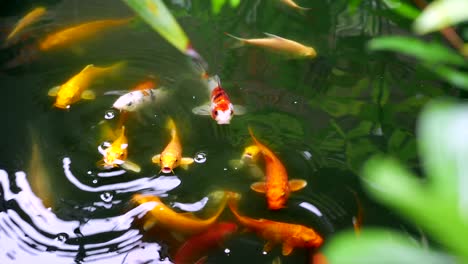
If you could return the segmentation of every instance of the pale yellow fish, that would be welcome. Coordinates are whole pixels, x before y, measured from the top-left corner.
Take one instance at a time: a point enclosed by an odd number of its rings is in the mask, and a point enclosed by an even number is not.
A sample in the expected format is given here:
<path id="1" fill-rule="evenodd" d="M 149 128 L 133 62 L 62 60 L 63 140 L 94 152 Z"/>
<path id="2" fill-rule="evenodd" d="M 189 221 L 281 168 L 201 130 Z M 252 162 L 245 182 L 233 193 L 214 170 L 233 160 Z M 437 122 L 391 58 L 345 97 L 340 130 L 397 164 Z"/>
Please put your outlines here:
<path id="1" fill-rule="evenodd" d="M 297 4 L 292 0 L 280 0 L 282 3 L 304 14 L 304 12 L 310 10 L 310 8 L 306 8 L 302 7 Z"/>
<path id="2" fill-rule="evenodd" d="M 107 67 L 97 67 L 92 64 L 88 65 L 81 71 L 77 74 L 71 78 L 65 83 L 59 86 L 57 86 L 49 90 L 48 95 L 51 96 L 56 96 L 56 100 L 54 104 L 55 107 L 63 109 L 68 109 L 74 103 L 82 99 L 91 100 L 95 99 L 95 95 L 93 91 L 87 90 L 91 83 L 97 78 L 114 72 L 122 68 L 126 64 L 123 62 L 119 62 Z"/>
<path id="3" fill-rule="evenodd" d="M 48 35 L 44 40 L 39 43 L 40 50 L 45 51 L 55 48 L 66 46 L 83 40 L 91 37 L 96 35 L 106 29 L 119 26 L 124 25 L 130 22 L 134 18 L 124 18 L 122 19 L 109 19 L 93 21 L 84 23 L 71 27 L 58 31 Z"/>
<path id="4" fill-rule="evenodd" d="M 27 26 L 33 23 L 46 13 L 46 8 L 42 7 L 36 7 L 22 18 L 18 21 L 11 33 L 8 36 L 6 40 L 8 41 L 11 39 Z"/>
<path id="5" fill-rule="evenodd" d="M 295 41 L 287 39 L 268 33 L 263 33 L 268 36 L 268 38 L 248 39 L 240 38 L 227 33 L 225 34 L 239 41 L 239 45 L 236 46 L 249 45 L 256 46 L 280 53 L 290 56 L 294 58 L 314 58 L 318 55 L 313 47 L 309 47 Z"/>

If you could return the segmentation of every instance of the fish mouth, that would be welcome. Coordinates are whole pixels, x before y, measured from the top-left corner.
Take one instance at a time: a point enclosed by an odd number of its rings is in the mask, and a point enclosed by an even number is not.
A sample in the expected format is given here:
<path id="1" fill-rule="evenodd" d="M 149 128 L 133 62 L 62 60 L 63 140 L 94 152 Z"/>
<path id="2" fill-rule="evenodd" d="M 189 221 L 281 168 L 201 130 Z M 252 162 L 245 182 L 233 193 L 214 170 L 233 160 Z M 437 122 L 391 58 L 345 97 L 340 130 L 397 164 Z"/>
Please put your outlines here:
<path id="1" fill-rule="evenodd" d="M 70 105 L 67 105 L 55 103 L 54 104 L 53 106 L 61 109 L 65 109 L 66 110 L 70 108 Z"/>
<path id="2" fill-rule="evenodd" d="M 169 167 L 163 167 L 161 171 L 164 173 L 171 173 L 172 171 L 173 170 Z"/>

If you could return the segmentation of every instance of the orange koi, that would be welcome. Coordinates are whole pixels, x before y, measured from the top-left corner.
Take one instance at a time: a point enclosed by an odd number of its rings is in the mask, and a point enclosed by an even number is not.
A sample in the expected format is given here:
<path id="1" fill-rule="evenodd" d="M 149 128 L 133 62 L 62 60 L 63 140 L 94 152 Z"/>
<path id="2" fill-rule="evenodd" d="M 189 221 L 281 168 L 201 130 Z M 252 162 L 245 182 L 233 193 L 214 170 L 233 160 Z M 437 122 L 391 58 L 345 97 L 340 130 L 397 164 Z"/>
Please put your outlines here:
<path id="1" fill-rule="evenodd" d="M 172 139 L 166 147 L 161 154 L 154 155 L 152 158 L 152 162 L 161 166 L 161 171 L 164 173 L 169 173 L 173 172 L 173 169 L 179 166 L 186 169 L 188 165 L 194 162 L 193 158 L 182 157 L 182 146 L 179 139 L 174 121 L 170 118 L 168 122 L 167 127 L 171 132 Z"/>
<path id="2" fill-rule="evenodd" d="M 200 219 L 189 213 L 177 213 L 163 203 L 157 196 L 136 194 L 132 197 L 132 201 L 138 204 L 142 204 L 148 202 L 155 202 L 155 206 L 151 211 L 147 213 L 148 216 L 143 226 L 144 230 L 148 230 L 155 226 L 184 235 L 193 235 L 198 234 L 207 230 L 214 225 L 216 221 L 223 211 L 227 202 L 227 195 L 223 193 L 223 197 L 219 206 L 214 215 L 206 219 Z"/>
<path id="3" fill-rule="evenodd" d="M 27 13 L 24 17 L 19 20 L 9 35 L 8 35 L 6 40 L 8 41 L 12 39 L 15 36 L 22 30 L 39 19 L 42 16 L 46 13 L 46 8 L 42 7 L 39 7 L 35 8 L 31 11 Z"/>
<path id="4" fill-rule="evenodd" d="M 323 238 L 315 231 L 311 228 L 301 225 L 282 222 L 273 221 L 265 219 L 255 219 L 244 216 L 241 216 L 237 210 L 237 203 L 240 198 L 240 194 L 230 193 L 229 196 L 229 207 L 234 215 L 241 224 L 249 230 L 251 230 L 267 241 L 264 247 L 264 252 L 269 252 L 275 244 L 282 244 L 282 254 L 285 256 L 291 254 L 294 248 L 316 248 L 321 246 L 323 242 Z"/>
<path id="5" fill-rule="evenodd" d="M 126 63 L 121 62 L 115 64 L 108 67 L 97 67 L 92 64 L 88 65 L 80 72 L 74 76 L 65 83 L 59 86 L 57 86 L 49 90 L 48 95 L 51 96 L 56 96 L 56 100 L 54 104 L 55 107 L 63 109 L 69 109 L 72 104 L 79 101 L 80 99 L 91 100 L 95 99 L 95 95 L 93 91 L 87 89 L 93 80 L 99 76 L 103 75 L 108 74 L 123 67 Z"/>
<path id="6" fill-rule="evenodd" d="M 265 162 L 265 172 L 266 178 L 265 182 L 256 182 L 251 185 L 251 189 L 257 192 L 266 194 L 268 208 L 272 210 L 277 210 L 285 207 L 285 205 L 289 197 L 290 192 L 297 191 L 307 186 L 307 182 L 305 180 L 297 179 L 288 180 L 287 172 L 284 166 L 274 153 L 264 145 L 257 140 L 253 134 L 252 130 L 249 127 L 249 132 L 256 145 L 260 150 L 263 155 Z"/>
<path id="7" fill-rule="evenodd" d="M 227 35 L 239 41 L 239 43 L 234 47 L 239 47 L 245 45 L 251 45 L 256 46 L 287 55 L 293 58 L 314 58 L 318 55 L 313 47 L 309 47 L 292 40 L 287 39 L 268 33 L 263 33 L 268 36 L 268 38 L 250 39 L 239 38 L 228 33 L 224 33 Z"/>
<path id="8" fill-rule="evenodd" d="M 237 231 L 237 226 L 235 223 L 227 222 L 221 222 L 213 225 L 209 229 L 202 233 L 194 236 L 188 239 L 177 251 L 174 257 L 174 263 L 177 264 L 200 263 L 209 250 L 218 246 L 229 236 Z"/>
<path id="9" fill-rule="evenodd" d="M 123 25 L 128 23 L 134 18 L 126 18 L 122 19 L 114 19 L 100 20 L 88 22 L 68 28 L 53 33 L 49 35 L 43 40 L 39 44 L 40 50 L 45 51 L 69 45 L 75 42 L 77 42 L 96 35 L 100 32 L 106 29 Z"/>

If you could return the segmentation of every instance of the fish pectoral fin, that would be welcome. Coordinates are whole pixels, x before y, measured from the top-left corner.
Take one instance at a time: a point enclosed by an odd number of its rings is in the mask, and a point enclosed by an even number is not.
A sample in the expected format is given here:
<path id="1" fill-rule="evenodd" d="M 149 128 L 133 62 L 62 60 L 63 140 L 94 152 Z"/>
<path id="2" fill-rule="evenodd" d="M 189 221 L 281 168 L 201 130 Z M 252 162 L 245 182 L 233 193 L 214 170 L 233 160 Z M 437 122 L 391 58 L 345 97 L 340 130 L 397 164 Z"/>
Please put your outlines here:
<path id="1" fill-rule="evenodd" d="M 183 157 L 180 162 L 181 167 L 182 166 L 185 165 L 189 165 L 193 163 L 194 161 L 194 159 L 192 158 L 187 157 Z"/>
<path id="2" fill-rule="evenodd" d="M 211 106 L 209 104 L 206 104 L 199 106 L 192 109 L 192 112 L 197 115 L 211 115 Z"/>
<path id="3" fill-rule="evenodd" d="M 143 229 L 146 231 L 150 230 L 152 228 L 156 225 L 157 221 L 154 219 L 148 219 L 144 222 L 143 227 Z"/>
<path id="4" fill-rule="evenodd" d="M 128 160 L 126 160 L 122 165 L 121 163 L 121 167 L 125 169 L 126 170 L 128 170 L 138 173 L 141 171 L 141 167 L 135 163 L 132 162 Z"/>
<path id="5" fill-rule="evenodd" d="M 282 248 L 282 252 L 283 256 L 287 256 L 292 253 L 292 252 L 294 248 L 292 244 L 293 243 L 291 243 L 287 241 L 286 240 L 283 244 Z"/>
<path id="6" fill-rule="evenodd" d="M 81 94 L 81 98 L 85 100 L 93 100 L 97 97 L 96 96 L 94 92 L 90 90 L 86 90 Z"/>
<path id="7" fill-rule="evenodd" d="M 245 107 L 241 105 L 233 105 L 234 111 L 234 115 L 243 115 L 247 113 L 247 111 L 246 107 Z"/>
<path id="8" fill-rule="evenodd" d="M 56 86 L 52 88 L 48 91 L 48 96 L 52 96 L 53 97 L 57 96 L 59 90 L 61 86 L 59 85 L 60 86 Z"/>
<path id="9" fill-rule="evenodd" d="M 293 179 L 288 182 L 289 186 L 289 190 L 292 192 L 300 190 L 306 187 L 307 185 L 307 181 L 300 179 Z"/>
<path id="10" fill-rule="evenodd" d="M 250 188 L 254 191 L 260 193 L 265 193 L 266 191 L 266 182 L 256 182 L 252 184 L 251 184 Z"/>
<path id="11" fill-rule="evenodd" d="M 273 249 L 274 245 L 274 242 L 270 241 L 269 241 L 264 245 L 263 250 L 263 251 L 268 252 L 269 252 Z"/>
<path id="12" fill-rule="evenodd" d="M 158 154 L 156 156 L 155 154 L 152 158 L 152 162 L 156 164 L 159 164 L 160 162 L 160 156 L 162 155 Z"/>

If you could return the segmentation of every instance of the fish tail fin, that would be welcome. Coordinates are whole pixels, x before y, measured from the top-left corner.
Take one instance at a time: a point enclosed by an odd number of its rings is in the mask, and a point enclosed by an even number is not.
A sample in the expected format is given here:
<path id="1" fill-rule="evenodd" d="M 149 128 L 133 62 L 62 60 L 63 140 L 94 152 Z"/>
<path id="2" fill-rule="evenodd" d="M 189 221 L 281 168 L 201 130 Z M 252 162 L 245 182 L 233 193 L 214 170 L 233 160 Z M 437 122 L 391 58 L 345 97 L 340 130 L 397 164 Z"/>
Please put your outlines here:
<path id="1" fill-rule="evenodd" d="M 307 16 L 307 15 L 312 8 L 298 7 L 297 9 L 299 14 L 303 16 Z"/>
<path id="2" fill-rule="evenodd" d="M 171 118 L 169 118 L 167 124 L 166 123 L 166 127 L 170 132 L 172 137 L 175 137 L 176 135 L 176 126 L 174 120 Z"/>
<path id="3" fill-rule="evenodd" d="M 246 42 L 246 39 L 235 36 L 226 32 L 224 34 L 238 41 L 234 44 L 229 47 L 233 48 L 239 48 L 245 46 Z"/>
<path id="4" fill-rule="evenodd" d="M 231 211 L 238 220 L 241 221 L 242 217 L 238 212 L 238 202 L 240 199 L 241 198 L 241 194 L 233 192 L 228 192 L 228 205 Z"/>
<path id="5" fill-rule="evenodd" d="M 208 78 L 208 87 L 210 92 L 214 90 L 216 88 L 221 86 L 221 82 L 219 76 L 217 75 L 215 75 Z"/>
<path id="6" fill-rule="evenodd" d="M 253 133 L 253 131 L 249 125 L 248 130 L 250 135 L 254 141 L 256 145 L 260 147 L 261 145 L 260 143 L 256 138 Z M 261 147 L 260 149 L 262 149 Z"/>

